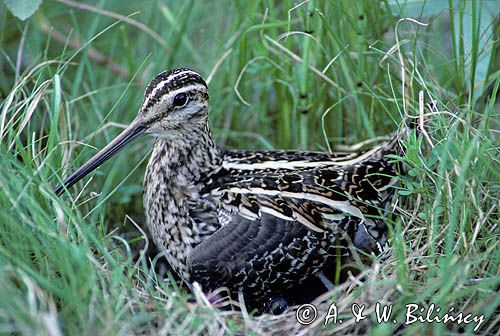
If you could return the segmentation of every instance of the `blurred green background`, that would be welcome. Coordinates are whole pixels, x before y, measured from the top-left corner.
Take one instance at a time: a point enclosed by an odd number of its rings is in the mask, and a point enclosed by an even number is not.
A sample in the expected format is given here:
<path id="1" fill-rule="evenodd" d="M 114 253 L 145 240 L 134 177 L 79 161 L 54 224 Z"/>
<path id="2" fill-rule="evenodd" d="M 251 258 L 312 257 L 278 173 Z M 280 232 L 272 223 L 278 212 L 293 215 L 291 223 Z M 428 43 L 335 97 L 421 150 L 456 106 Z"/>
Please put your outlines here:
<path id="1" fill-rule="evenodd" d="M 229 315 L 202 305 L 187 304 L 188 294 L 172 282 L 159 281 L 141 251 L 145 242 L 137 227 L 143 226 L 142 179 L 152 140 L 143 138 L 75 187 L 70 194 L 56 199 L 51 189 L 122 130 L 123 126 L 132 120 L 142 102 L 145 86 L 158 72 L 175 67 L 189 67 L 201 73 L 209 83 L 211 102 L 210 119 L 216 142 L 226 148 L 334 150 L 395 131 L 403 120 L 420 115 L 424 135 L 405 139 L 406 156 L 399 158 L 407 167 L 409 175 L 401 178 L 400 200 L 394 220 L 390 220 L 394 251 L 389 261 L 376 262 L 384 271 L 368 273 L 402 317 L 406 302 L 452 306 L 491 318 L 481 331 L 488 333 L 497 322 L 500 299 L 495 289 L 499 285 L 498 161 L 499 11 L 498 1 L 218 1 L 134 1 L 6 0 L 0 3 L 0 286 L 0 332 L 49 334 L 105 334 L 152 333 L 181 328 L 180 334 L 247 331 L 261 333 L 260 325 L 235 313 Z M 402 328 L 400 324 L 372 325 L 374 334 L 472 331 L 474 326 L 420 324 Z M 344 293 L 340 284 L 332 298 L 346 297 L 351 302 L 378 300 L 380 293 L 360 284 L 354 292 Z M 329 326 L 324 332 L 334 332 L 338 326 Z"/>

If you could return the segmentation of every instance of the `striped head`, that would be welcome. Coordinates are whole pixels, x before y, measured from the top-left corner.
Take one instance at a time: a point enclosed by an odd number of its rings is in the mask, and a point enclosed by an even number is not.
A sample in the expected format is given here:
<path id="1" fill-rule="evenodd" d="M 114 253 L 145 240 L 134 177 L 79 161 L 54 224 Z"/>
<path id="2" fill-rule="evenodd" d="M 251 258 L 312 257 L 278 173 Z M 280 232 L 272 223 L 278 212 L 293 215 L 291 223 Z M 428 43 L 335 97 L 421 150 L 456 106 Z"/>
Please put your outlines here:
<path id="1" fill-rule="evenodd" d="M 184 69 L 176 69 L 162 72 L 151 81 L 146 90 L 143 103 L 136 117 L 126 129 L 86 163 L 65 180 L 63 185 L 57 187 L 55 191 L 58 195 L 63 191 L 64 187 L 68 188 L 113 156 L 129 143 L 142 134 L 147 134 L 168 140 L 187 140 L 199 136 L 199 131 L 207 132 L 208 110 L 208 90 L 207 85 L 201 76 L 192 70 Z"/>
<path id="2" fill-rule="evenodd" d="M 158 137 L 169 139 L 185 138 L 194 128 L 198 129 L 206 124 L 208 116 L 208 90 L 207 85 L 202 77 L 197 73 L 188 69 L 176 69 L 162 72 L 151 81 L 146 90 L 144 96 L 144 100 L 137 117 L 136 121 L 144 127 L 146 133 Z"/>

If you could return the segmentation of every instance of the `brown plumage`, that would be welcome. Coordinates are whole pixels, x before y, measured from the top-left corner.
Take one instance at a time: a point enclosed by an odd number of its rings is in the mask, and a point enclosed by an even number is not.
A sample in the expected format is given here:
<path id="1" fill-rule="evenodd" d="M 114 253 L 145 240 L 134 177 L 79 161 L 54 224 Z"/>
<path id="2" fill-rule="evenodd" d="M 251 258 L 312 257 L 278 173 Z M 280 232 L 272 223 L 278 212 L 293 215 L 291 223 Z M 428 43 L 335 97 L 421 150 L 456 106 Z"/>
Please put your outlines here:
<path id="1" fill-rule="evenodd" d="M 217 147 L 212 139 L 208 123 L 208 87 L 199 74 L 186 68 L 166 71 L 155 77 L 146 90 L 143 104 L 136 118 L 126 130 L 66 180 L 55 192 L 60 193 L 97 167 L 128 143 L 145 132 L 156 138 L 144 180 L 144 203 L 148 226 L 155 243 L 175 271 L 188 283 L 198 281 L 206 292 L 224 286 L 236 293 L 240 291 L 251 300 L 259 301 L 266 297 L 280 295 L 283 291 L 319 274 L 340 256 L 349 254 L 349 243 L 364 251 L 378 253 L 388 247 L 384 217 L 394 193 L 392 186 L 395 182 L 396 169 L 385 156 L 395 151 L 398 145 L 397 137 L 377 147 L 358 153 L 331 153 L 288 151 L 227 151 Z"/>

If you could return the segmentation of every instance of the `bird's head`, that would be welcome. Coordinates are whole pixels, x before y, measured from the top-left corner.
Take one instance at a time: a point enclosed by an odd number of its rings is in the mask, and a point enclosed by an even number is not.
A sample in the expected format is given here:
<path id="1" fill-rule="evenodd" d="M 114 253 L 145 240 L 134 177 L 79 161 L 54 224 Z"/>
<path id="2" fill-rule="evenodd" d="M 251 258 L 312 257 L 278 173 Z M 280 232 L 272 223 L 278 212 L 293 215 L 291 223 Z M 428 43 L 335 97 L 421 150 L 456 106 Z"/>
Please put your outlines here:
<path id="1" fill-rule="evenodd" d="M 188 139 L 198 130 L 203 129 L 206 125 L 208 117 L 208 88 L 203 78 L 197 73 L 188 69 L 176 69 L 162 72 L 150 82 L 145 92 L 143 103 L 136 117 L 126 129 L 99 152 L 77 170 L 59 186 L 55 190 L 56 194 L 61 194 L 65 187 L 69 188 L 110 158 L 129 143 L 141 135 L 146 134 L 167 140 Z"/>
<path id="2" fill-rule="evenodd" d="M 155 77 L 150 83 L 147 88 L 144 95 L 144 100 L 139 112 L 133 123 L 144 129 L 145 133 L 157 137 L 169 139 L 184 138 L 194 129 L 204 126 L 206 123 L 208 115 L 208 90 L 207 85 L 202 77 L 197 73 L 188 69 L 177 69 L 163 72 Z"/>

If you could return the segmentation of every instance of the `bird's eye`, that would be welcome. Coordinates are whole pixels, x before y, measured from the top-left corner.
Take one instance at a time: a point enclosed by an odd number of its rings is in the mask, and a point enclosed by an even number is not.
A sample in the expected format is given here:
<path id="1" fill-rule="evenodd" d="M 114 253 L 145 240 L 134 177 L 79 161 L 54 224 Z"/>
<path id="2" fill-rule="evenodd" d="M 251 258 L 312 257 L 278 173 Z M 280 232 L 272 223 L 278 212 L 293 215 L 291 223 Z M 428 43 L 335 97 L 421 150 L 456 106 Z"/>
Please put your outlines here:
<path id="1" fill-rule="evenodd" d="M 186 94 L 184 93 L 179 93 L 174 97 L 173 104 L 173 105 L 177 107 L 181 107 L 187 104 L 188 98 Z"/>

